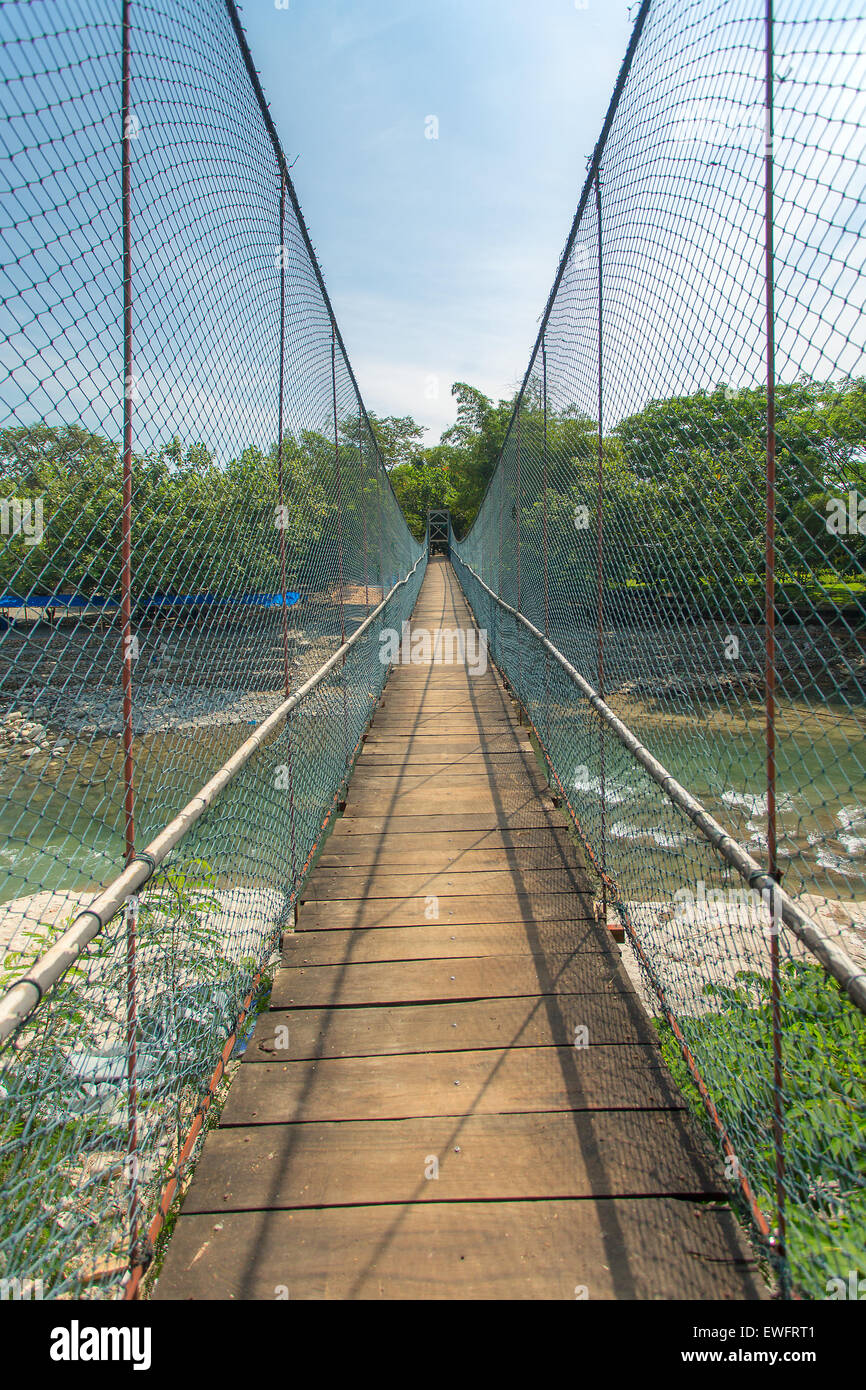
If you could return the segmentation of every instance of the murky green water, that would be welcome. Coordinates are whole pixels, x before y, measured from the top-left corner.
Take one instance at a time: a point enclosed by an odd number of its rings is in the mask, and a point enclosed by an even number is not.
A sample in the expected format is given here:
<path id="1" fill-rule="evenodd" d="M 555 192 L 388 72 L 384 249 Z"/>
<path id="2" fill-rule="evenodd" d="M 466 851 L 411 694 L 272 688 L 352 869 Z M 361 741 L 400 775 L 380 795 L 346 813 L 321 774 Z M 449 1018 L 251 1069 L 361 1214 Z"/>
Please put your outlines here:
<path id="1" fill-rule="evenodd" d="M 98 737 L 91 742 L 77 741 L 63 757 L 49 759 L 39 752 L 26 761 L 13 754 L 0 780 L 0 903 L 44 889 L 78 889 L 103 884 L 117 873 L 124 860 L 123 751 L 119 739 Z M 250 725 L 241 725 L 144 736 L 135 741 L 136 843 L 144 845 L 167 823 L 249 735 Z"/>
<path id="2" fill-rule="evenodd" d="M 123 863 L 122 747 L 116 738 L 74 742 L 65 757 L 50 760 L 40 753 L 25 761 L 13 753 L 0 783 L 0 903 L 45 889 L 83 889 L 106 882 Z M 780 851 L 790 888 L 835 898 L 866 896 L 866 726 L 854 716 L 805 710 L 788 710 L 779 742 L 779 797 Z M 633 729 L 658 757 L 760 861 L 765 857 L 767 825 L 763 738 L 759 708 L 750 707 L 724 731 L 698 713 L 668 721 L 635 709 L 628 717 Z M 145 844 L 249 735 L 248 723 L 145 736 L 136 740 L 137 843 Z M 668 855 L 695 837 L 693 829 L 636 770 L 621 748 L 617 757 L 610 745 L 606 792 L 608 829 L 619 862 L 628 863 L 630 848 L 641 861 L 643 881 L 654 854 L 660 867 Z M 577 770 L 571 782 L 579 804 L 590 809 L 599 792 L 596 768 Z"/>
<path id="3" fill-rule="evenodd" d="M 777 744 L 777 814 L 779 857 L 785 885 L 791 893 L 811 892 L 829 898 L 866 898 L 866 720 L 843 709 L 788 706 L 781 714 Z M 760 863 L 766 863 L 768 820 L 763 712 L 758 706 L 745 706 L 722 724 L 698 710 L 672 719 L 648 716 L 645 711 L 619 711 L 642 741 Z M 671 856 L 701 841 L 685 816 L 672 808 L 665 797 L 608 739 L 607 826 L 619 863 L 626 866 L 624 890 L 641 882 L 645 895 L 648 865 L 669 869 Z M 600 800 L 599 780 L 593 768 L 579 769 L 574 784 L 578 797 Z M 640 852 L 641 873 L 628 874 L 628 847 Z"/>

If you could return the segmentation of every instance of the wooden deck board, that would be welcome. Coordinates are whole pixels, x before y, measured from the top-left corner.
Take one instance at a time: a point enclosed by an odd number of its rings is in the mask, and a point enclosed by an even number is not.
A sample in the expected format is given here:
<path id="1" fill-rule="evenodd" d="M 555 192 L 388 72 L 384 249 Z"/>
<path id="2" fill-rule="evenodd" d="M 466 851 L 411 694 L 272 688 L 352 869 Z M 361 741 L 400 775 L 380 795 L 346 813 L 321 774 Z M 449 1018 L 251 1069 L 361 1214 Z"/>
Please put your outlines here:
<path id="1" fill-rule="evenodd" d="M 246 1052 L 246 1061 L 308 1060 L 320 1057 L 350 1057 L 530 1046 L 569 1046 L 575 1041 L 577 1028 L 586 1028 L 590 1041 L 607 1044 L 634 1043 L 658 1047 L 658 1038 L 635 997 L 602 993 L 534 996 L 391 1006 L 272 1010 L 260 1016 Z"/>
<path id="2" fill-rule="evenodd" d="M 492 896 L 507 897 L 517 895 L 582 892 L 586 886 L 578 878 L 579 870 L 557 869 L 532 870 L 506 867 L 502 869 L 484 869 L 465 877 L 454 871 L 402 874 L 373 869 L 367 872 L 319 868 L 314 881 L 303 890 L 302 902 L 355 899 L 426 897 L 430 895 L 447 896 Z"/>
<path id="3" fill-rule="evenodd" d="M 569 954 L 515 955 L 415 960 L 291 968 L 279 971 L 272 990 L 271 1000 L 273 1008 L 339 1007 L 347 1005 L 428 1002 L 447 1000 L 621 991 L 628 987 L 628 979 L 619 961 L 603 952 L 593 953 L 583 950 Z"/>
<path id="4" fill-rule="evenodd" d="M 499 828 L 483 831 L 434 831 L 421 834 L 389 833 L 366 835 L 346 827 L 343 818 L 337 824 L 318 861 L 320 866 L 351 866 L 377 864 L 394 864 L 404 867 L 408 862 L 419 871 L 465 864 L 469 870 L 490 863 L 501 863 L 499 856 L 506 855 L 508 863 L 539 867 L 540 863 L 558 866 L 575 862 L 575 852 L 570 835 L 564 826 L 530 828 L 511 830 Z M 472 860 L 472 856 L 478 856 L 477 865 Z"/>
<path id="5" fill-rule="evenodd" d="M 591 1300 L 743 1300 L 767 1296 L 730 1211 L 668 1197 L 596 1200 L 456 1203 L 411 1202 L 402 1204 L 278 1211 L 234 1212 L 182 1216 L 177 1224 L 156 1294 L 158 1298 L 275 1300 L 430 1299 L 455 1300 L 575 1300 L 578 1290 Z"/>
<path id="6" fill-rule="evenodd" d="M 582 852 L 555 802 L 512 700 L 495 669 L 476 675 L 462 666 L 395 667 L 353 771 L 345 806 L 303 891 L 296 931 L 285 934 L 282 966 L 188 1191 L 156 1290 L 156 1298 L 568 1298 L 581 1286 L 594 1298 L 760 1299 L 766 1294 L 737 1223 L 724 1203 L 725 1181 L 663 1063 L 658 1038 L 622 966 L 619 950 L 596 917 Z M 474 622 L 449 565 L 437 561 L 429 566 L 412 625 L 469 629 Z"/>
<path id="7" fill-rule="evenodd" d="M 438 895 L 438 920 L 443 927 L 483 923 L 561 921 L 586 920 L 589 897 L 567 892 L 543 892 L 539 890 L 531 894 L 505 893 L 478 896 L 469 894 Z M 352 899 L 305 902 L 299 909 L 299 928 L 304 929 L 335 929 L 422 925 L 429 921 L 433 908 L 428 906 L 424 895 L 412 897 Z"/>
<path id="8" fill-rule="evenodd" d="M 422 1118 L 387 1122 L 356 1121 L 245 1127 L 218 1131 L 198 1171 L 187 1212 L 295 1209 L 318 1206 L 393 1203 L 672 1195 L 689 1196 L 726 1195 L 721 1165 L 701 1154 L 686 1116 L 676 1111 L 626 1113 L 605 1111 L 576 1114 L 566 1112 Z"/>
<path id="9" fill-rule="evenodd" d="M 282 964 L 293 966 L 383 961 L 444 959 L 459 957 L 547 955 L 553 953 L 612 951 L 599 938 L 593 918 L 582 922 L 522 924 L 504 923 L 481 923 L 446 932 L 435 922 L 421 926 L 376 928 L 362 931 L 332 929 L 324 931 L 305 930 L 286 934 Z"/>
<path id="10" fill-rule="evenodd" d="M 221 1126 L 284 1123 L 320 1120 L 393 1119 L 428 1116 L 559 1111 L 676 1109 L 685 1106 L 654 1047 L 593 1044 L 582 1050 L 571 1047 L 531 1047 L 267 1063 L 242 1067 L 231 1088 L 221 1115 Z"/>

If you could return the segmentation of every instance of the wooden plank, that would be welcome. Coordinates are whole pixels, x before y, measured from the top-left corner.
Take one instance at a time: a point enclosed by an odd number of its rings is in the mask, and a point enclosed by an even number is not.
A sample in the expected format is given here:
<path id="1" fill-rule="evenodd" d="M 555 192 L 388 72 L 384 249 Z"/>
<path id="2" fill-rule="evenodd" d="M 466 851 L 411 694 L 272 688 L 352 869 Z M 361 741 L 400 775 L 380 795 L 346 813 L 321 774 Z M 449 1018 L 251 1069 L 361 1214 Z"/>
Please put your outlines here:
<path id="1" fill-rule="evenodd" d="M 471 719 L 480 727 L 489 723 L 506 724 L 519 727 L 516 711 L 501 701 L 489 699 L 448 700 L 425 696 L 416 701 L 391 700 L 383 701 L 378 708 L 374 721 L 377 727 L 383 727 L 391 723 L 410 725 L 439 720 Z"/>
<path id="2" fill-rule="evenodd" d="M 387 873 L 381 870 L 355 871 L 318 867 L 303 889 L 301 902 L 320 902 L 388 898 L 467 896 L 524 896 L 537 894 L 586 892 L 583 870 L 563 868 L 539 870 L 521 870 L 515 867 L 480 871 L 465 876 L 454 872 Z"/>
<path id="3" fill-rule="evenodd" d="M 526 774 L 515 775 L 501 769 L 494 777 L 487 772 L 481 775 L 457 775 L 446 773 L 440 776 L 427 768 L 395 778 L 373 771 L 357 774 L 353 781 L 354 799 L 351 786 L 347 798 L 347 808 L 363 798 L 379 797 L 379 811 L 396 801 L 398 809 L 424 805 L 422 815 L 454 804 L 457 814 L 463 807 L 465 814 L 502 806 L 507 813 L 515 804 L 522 805 L 545 796 L 552 801 L 552 794 L 541 776 L 533 784 Z M 419 813 L 405 809 L 404 814 Z"/>
<path id="4" fill-rule="evenodd" d="M 260 1015 L 245 1054 L 245 1062 L 308 1060 L 324 1057 L 361 1057 L 509 1047 L 572 1046 L 578 1035 L 576 1030 L 585 1028 L 592 1043 L 636 1043 L 658 1048 L 658 1037 L 636 995 L 597 993 L 391 1006 L 296 1010 L 272 1009 Z"/>
<path id="5" fill-rule="evenodd" d="M 395 710 L 382 709 L 373 720 L 374 727 L 380 730 L 388 729 L 403 734 L 415 733 L 422 728 L 429 734 L 443 734 L 472 733 L 480 727 L 497 729 L 503 723 L 507 728 L 518 722 L 506 709 L 486 710 L 476 713 L 472 709 L 441 712 L 434 710 L 430 713 Z"/>
<path id="6" fill-rule="evenodd" d="M 559 846 L 555 842 L 547 844 L 474 848 L 478 837 L 470 834 L 463 837 L 470 847 L 462 850 L 453 846 L 453 837 L 447 837 L 451 843 L 441 846 L 426 844 L 400 845 L 406 836 L 373 837 L 355 836 L 341 837 L 333 847 L 329 841 L 318 861 L 317 874 L 327 868 L 338 869 L 345 873 L 361 873 L 373 868 L 380 872 L 399 871 L 409 862 L 421 873 L 449 870 L 467 875 L 467 882 L 475 872 L 491 869 L 541 870 L 569 865 L 577 872 L 583 872 L 576 853 L 566 846 Z M 549 832 L 541 831 L 537 837 L 539 841 Z M 418 837 L 429 841 L 435 837 Z"/>
<path id="7" fill-rule="evenodd" d="M 353 780 L 374 778 L 379 782 L 402 782 L 408 778 L 455 775 L 518 782 L 525 777 L 542 791 L 547 785 L 546 775 L 531 747 L 515 745 L 492 753 L 478 751 L 448 754 L 434 746 L 435 740 L 412 751 L 402 763 L 394 763 L 393 758 L 384 766 L 376 766 L 380 760 L 388 757 L 388 750 L 377 744 L 370 745 L 369 751 L 359 755 Z M 415 757 L 416 752 L 425 756 L 425 761 L 419 763 Z"/>
<path id="8" fill-rule="evenodd" d="M 407 668 L 403 668 L 398 676 L 392 676 L 384 687 L 384 698 L 390 698 L 396 693 L 416 696 L 420 694 L 436 693 L 468 695 L 483 688 L 504 698 L 509 698 L 507 690 L 502 684 L 489 676 L 482 677 L 466 669 L 448 668 L 448 675 L 431 674 L 429 670 L 423 671 L 416 667 L 414 674 L 410 674 Z"/>
<path id="9" fill-rule="evenodd" d="M 534 804 L 527 804 L 512 810 L 496 810 L 491 806 L 479 812 L 452 814 L 432 813 L 424 814 L 404 812 L 382 816 L 380 804 L 375 815 L 357 814 L 352 810 L 338 821 L 334 834 L 374 836 L 400 836 L 404 834 L 427 836 L 437 832 L 474 832 L 536 830 L 547 828 L 565 830 L 566 818 L 563 812 L 553 807 L 552 800 L 540 799 Z"/>
<path id="10" fill-rule="evenodd" d="M 471 854 L 505 854 L 519 863 L 519 853 L 537 850 L 542 863 L 554 862 L 557 854 L 570 861 L 579 853 L 570 832 L 563 824 L 511 829 L 443 830 L 412 834 L 407 832 L 372 834 L 364 834 L 363 825 L 349 816 L 337 821 L 331 836 L 325 844 L 319 864 L 333 861 L 338 865 L 387 863 L 389 856 L 400 856 L 395 862 L 402 866 L 411 861 L 420 871 L 432 864 L 437 866 L 447 861 L 463 862 Z"/>
<path id="11" fill-rule="evenodd" d="M 282 1210 L 359 1204 L 677 1195 L 727 1199 L 727 1187 L 720 1162 L 700 1152 L 687 1116 L 681 1111 L 517 1114 L 468 1116 L 457 1120 L 437 1117 L 385 1122 L 354 1121 L 218 1129 L 197 1169 L 195 1186 L 184 1204 L 184 1214 L 255 1210 Z"/>
<path id="12" fill-rule="evenodd" d="M 549 1047 L 327 1059 L 242 1066 L 232 1085 L 221 1115 L 221 1126 L 363 1119 L 399 1119 L 433 1115 L 500 1114 L 553 1111 L 683 1109 L 684 1103 L 654 1047 L 596 1044 L 585 1049 Z"/>
<path id="13" fill-rule="evenodd" d="M 551 812 L 548 823 L 535 826 L 464 828 L 446 826 L 438 830 L 417 831 L 406 841 L 406 831 L 390 831 L 386 822 L 384 829 L 368 834 L 363 830 L 367 823 L 352 816 L 343 816 L 337 821 L 324 849 L 324 853 L 360 853 L 381 845 L 382 849 L 396 848 L 413 854 L 426 848 L 437 853 L 442 850 L 464 852 L 468 849 L 505 849 L 510 852 L 520 848 L 559 847 L 565 852 L 577 853 L 574 836 L 566 825 L 561 812 Z"/>
<path id="14" fill-rule="evenodd" d="M 355 776 L 370 775 L 378 777 L 444 775 L 476 777 L 486 775 L 494 768 L 501 774 L 519 770 L 527 754 L 532 757 L 532 751 L 528 749 L 523 752 L 511 750 L 487 754 L 467 754 L 447 759 L 431 750 L 427 757 L 417 756 L 398 763 L 392 757 L 379 755 L 373 752 L 361 758 Z"/>
<path id="15" fill-rule="evenodd" d="M 386 690 L 398 687 L 413 688 L 428 688 L 434 685 L 443 688 L 471 687 L 480 681 L 488 682 L 500 690 L 506 689 L 490 667 L 484 675 L 473 674 L 466 667 L 456 666 L 426 666 L 415 665 L 395 667 L 392 671 L 386 684 Z"/>
<path id="16" fill-rule="evenodd" d="M 477 771 L 463 771 L 455 773 L 447 767 L 441 770 L 431 767 L 422 767 L 418 770 L 402 769 L 379 771 L 373 767 L 359 767 L 352 779 L 352 787 L 358 792 L 381 791 L 388 795 L 424 790 L 428 788 L 448 790 L 449 800 L 453 790 L 465 798 L 476 792 L 483 795 L 487 792 L 511 791 L 512 795 L 531 794 L 531 787 L 540 792 L 548 790 L 547 780 L 535 764 L 526 760 L 511 766 L 483 767 Z"/>
<path id="17" fill-rule="evenodd" d="M 537 766 L 519 763 L 515 766 L 486 767 L 474 773 L 464 771 L 456 774 L 449 769 L 440 771 L 433 768 L 392 772 L 363 767 L 356 770 L 351 786 L 357 796 L 381 793 L 383 797 L 406 796 L 412 793 L 425 793 L 448 798 L 449 803 L 453 795 L 466 801 L 474 795 L 479 799 L 491 796 L 498 798 L 507 793 L 511 798 L 532 796 L 536 793 L 543 794 L 548 791 L 548 783 Z"/>
<path id="18" fill-rule="evenodd" d="M 483 724 L 475 719 L 456 715 L 430 720 L 420 719 L 409 722 L 392 715 L 391 722 L 372 726 L 368 742 L 380 742 L 382 734 L 390 741 L 395 736 L 403 740 L 408 752 L 417 747 L 425 747 L 419 740 L 428 739 L 427 749 L 433 746 L 433 742 L 444 742 L 458 736 L 468 736 L 477 738 L 486 731 L 508 735 L 511 727 L 503 719 L 497 723 L 489 722 L 485 719 Z M 514 733 L 519 732 L 515 726 Z"/>
<path id="19" fill-rule="evenodd" d="M 473 702 L 479 700 L 511 709 L 513 701 L 508 692 L 494 681 L 468 671 L 458 680 L 439 681 L 434 677 L 428 677 L 418 681 L 404 681 L 388 682 L 384 688 L 382 698 L 383 702 L 399 701 L 407 703 L 433 701 Z"/>
<path id="20" fill-rule="evenodd" d="M 494 685 L 486 686 L 479 678 L 469 675 L 465 684 L 437 685 L 431 681 L 416 685 L 396 686 L 390 685 L 385 687 L 381 703 L 376 712 L 376 718 L 392 703 L 397 703 L 424 708 L 429 704 L 433 708 L 439 702 L 450 704 L 466 704 L 472 706 L 477 702 L 482 702 L 496 708 L 500 708 L 510 715 L 513 708 L 513 702 L 506 692 Z"/>
<path id="21" fill-rule="evenodd" d="M 500 894 L 477 897 L 470 895 L 438 895 L 438 921 L 443 928 L 460 924 L 551 921 L 570 922 L 586 919 L 589 914 L 588 897 L 582 899 L 569 892 L 544 894 Z M 331 901 L 321 903 L 307 902 L 299 908 L 298 923 L 300 929 L 349 929 L 420 926 L 431 921 L 425 897 Z"/>
<path id="22" fill-rule="evenodd" d="M 486 813 L 496 814 L 496 823 L 508 823 L 508 818 L 522 812 L 529 817 L 537 817 L 541 793 L 529 784 L 497 787 L 486 786 L 463 789 L 457 784 L 438 795 L 427 787 L 410 787 L 402 791 L 398 785 L 390 794 L 379 788 L 367 788 L 350 783 L 347 796 L 347 808 L 352 816 L 381 815 L 384 808 L 392 818 L 413 815 L 427 817 L 434 811 L 436 801 L 446 802 L 452 813 L 451 820 L 458 816 Z"/>
<path id="23" fill-rule="evenodd" d="M 180 1216 L 156 1291 L 156 1299 L 332 1299 L 563 1300 L 573 1304 L 579 1288 L 592 1300 L 756 1300 L 768 1296 L 732 1213 L 672 1198 L 482 1203 L 429 1203 L 281 1212 L 229 1213 Z"/>
<path id="24" fill-rule="evenodd" d="M 381 733 L 372 724 L 362 744 L 361 753 L 373 753 L 381 757 L 388 756 L 401 763 L 404 758 L 437 752 L 446 759 L 475 753 L 484 756 L 499 753 L 526 753 L 534 750 L 527 727 L 500 728 L 496 733 L 483 730 L 433 739 L 427 734 L 411 735 L 406 739 L 402 735 Z"/>
<path id="25" fill-rule="evenodd" d="M 365 744 L 359 752 L 358 772 L 367 770 L 419 772 L 427 768 L 460 772 L 465 769 L 474 776 L 491 766 L 520 763 L 525 757 L 535 757 L 530 744 L 504 746 L 498 749 L 471 749 L 444 751 L 437 747 L 420 748 L 408 754 L 404 745 Z"/>
<path id="26" fill-rule="evenodd" d="M 427 697 L 434 699 L 481 699 L 509 703 L 511 698 L 505 688 L 488 673 L 481 673 L 472 668 L 465 668 L 465 677 L 456 682 L 440 680 L 436 674 L 431 674 L 421 682 L 405 682 L 398 678 L 387 682 L 382 697 L 388 700 L 395 699 L 417 700 Z"/>
<path id="27" fill-rule="evenodd" d="M 456 733 L 446 736 L 423 733 L 406 735 L 399 733 L 379 732 L 374 723 L 368 732 L 363 744 L 363 751 L 374 751 L 380 756 L 390 755 L 401 751 L 405 752 L 407 758 L 435 751 L 445 757 L 457 756 L 465 752 L 512 751 L 527 752 L 532 748 L 527 728 L 511 728 L 501 727 L 495 734 L 484 730 Z"/>
<path id="28" fill-rule="evenodd" d="M 360 932 L 349 930 L 302 930 L 285 934 L 282 959 L 285 966 L 328 965 L 413 960 L 443 960 L 461 957 L 516 955 L 570 954 L 575 951 L 586 950 L 610 954 L 616 949 L 598 929 L 592 914 L 588 912 L 587 920 L 567 923 L 513 924 L 477 924 L 443 931 L 438 924 L 402 928 L 391 927 Z"/>
<path id="29" fill-rule="evenodd" d="M 416 695 L 392 693 L 384 696 L 377 710 L 377 718 L 383 713 L 398 712 L 412 714 L 418 712 L 433 714 L 442 714 L 454 711 L 467 712 L 502 712 L 510 718 L 514 716 L 513 702 L 503 695 L 495 692 L 479 692 L 473 690 L 465 694 L 430 691 L 420 692 Z"/>
<path id="30" fill-rule="evenodd" d="M 534 956 L 511 955 L 465 958 L 293 968 L 278 972 L 271 994 L 271 1008 L 337 1007 L 380 1004 L 431 1002 L 449 1000 L 604 992 L 618 989 L 630 992 L 631 987 L 618 959 L 602 951 L 596 954 L 585 951 Z"/>

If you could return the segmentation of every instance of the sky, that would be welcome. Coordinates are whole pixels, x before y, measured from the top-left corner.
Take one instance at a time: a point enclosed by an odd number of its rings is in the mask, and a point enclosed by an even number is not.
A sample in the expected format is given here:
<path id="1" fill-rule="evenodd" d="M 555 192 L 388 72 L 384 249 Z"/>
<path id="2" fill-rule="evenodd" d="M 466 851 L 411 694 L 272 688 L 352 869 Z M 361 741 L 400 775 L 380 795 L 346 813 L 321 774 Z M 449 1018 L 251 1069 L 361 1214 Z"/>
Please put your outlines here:
<path id="1" fill-rule="evenodd" d="M 495 399 L 511 395 L 521 381 L 637 11 L 622 0 L 413 0 L 287 0 L 246 0 L 241 16 L 323 272 L 365 404 L 379 415 L 411 415 L 428 429 L 424 442 L 433 443 L 456 416 L 450 385 L 465 379 Z"/>

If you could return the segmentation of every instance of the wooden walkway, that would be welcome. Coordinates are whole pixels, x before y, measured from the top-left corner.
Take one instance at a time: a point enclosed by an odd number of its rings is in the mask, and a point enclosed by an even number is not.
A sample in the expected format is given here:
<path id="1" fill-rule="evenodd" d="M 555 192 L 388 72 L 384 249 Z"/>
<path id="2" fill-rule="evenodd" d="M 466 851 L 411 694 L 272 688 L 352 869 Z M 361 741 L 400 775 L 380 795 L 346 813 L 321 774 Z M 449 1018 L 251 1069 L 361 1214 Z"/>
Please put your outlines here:
<path id="1" fill-rule="evenodd" d="M 386 1298 L 745 1299 L 766 1296 L 738 1226 L 726 1205 L 723 1174 L 685 1113 L 684 1103 L 662 1064 L 656 1038 L 620 962 L 619 950 L 594 917 L 587 877 L 511 703 L 493 669 L 474 677 L 460 665 L 394 668 L 350 786 L 348 803 L 306 888 L 297 933 L 287 936 L 282 967 L 215 1131 L 210 1132 L 170 1244 L 155 1296 L 165 1299 Z M 414 628 L 471 628 L 472 619 L 449 564 L 432 561 L 413 618 Z"/>

